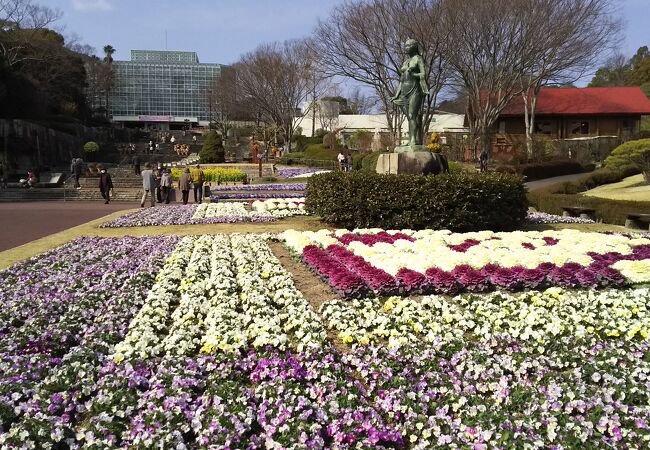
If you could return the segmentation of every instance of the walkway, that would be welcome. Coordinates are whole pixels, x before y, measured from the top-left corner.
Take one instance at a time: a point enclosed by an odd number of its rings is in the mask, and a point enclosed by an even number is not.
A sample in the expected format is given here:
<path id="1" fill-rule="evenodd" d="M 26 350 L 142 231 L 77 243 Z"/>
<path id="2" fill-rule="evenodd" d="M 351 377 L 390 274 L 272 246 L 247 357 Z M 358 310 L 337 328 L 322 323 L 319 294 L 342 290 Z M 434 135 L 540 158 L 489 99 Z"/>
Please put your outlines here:
<path id="1" fill-rule="evenodd" d="M 121 210 L 130 209 L 139 207 L 139 203 L 111 203 L 107 205 L 102 202 L 84 202 L 80 201 L 68 202 L 47 202 L 0 203 L 0 252 L 67 229 Z"/>
<path id="2" fill-rule="evenodd" d="M 584 176 L 588 175 L 588 173 L 579 173 L 577 174 L 573 174 L 556 177 L 533 181 L 525 183 L 525 185 L 529 191 L 532 191 L 545 188 L 554 184 L 565 182 L 570 182 L 575 181 L 579 179 Z"/>

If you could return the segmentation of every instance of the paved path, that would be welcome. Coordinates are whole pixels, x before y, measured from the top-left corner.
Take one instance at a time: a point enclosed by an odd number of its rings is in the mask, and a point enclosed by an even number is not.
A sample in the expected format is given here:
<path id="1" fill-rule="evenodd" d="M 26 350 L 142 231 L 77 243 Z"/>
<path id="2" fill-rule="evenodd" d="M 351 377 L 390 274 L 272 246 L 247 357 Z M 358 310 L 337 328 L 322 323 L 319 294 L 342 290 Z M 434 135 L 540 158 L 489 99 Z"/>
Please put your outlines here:
<path id="1" fill-rule="evenodd" d="M 589 173 L 580 173 L 576 174 L 573 174 L 545 179 L 533 181 L 525 183 L 525 186 L 531 191 L 544 188 L 557 183 L 566 182 L 570 182 L 575 181 L 588 174 Z"/>
<path id="2" fill-rule="evenodd" d="M 121 210 L 130 209 L 139 207 L 139 203 L 111 203 L 107 205 L 102 202 L 51 202 L 46 202 L 0 203 L 0 251 L 6 250 L 87 222 Z"/>

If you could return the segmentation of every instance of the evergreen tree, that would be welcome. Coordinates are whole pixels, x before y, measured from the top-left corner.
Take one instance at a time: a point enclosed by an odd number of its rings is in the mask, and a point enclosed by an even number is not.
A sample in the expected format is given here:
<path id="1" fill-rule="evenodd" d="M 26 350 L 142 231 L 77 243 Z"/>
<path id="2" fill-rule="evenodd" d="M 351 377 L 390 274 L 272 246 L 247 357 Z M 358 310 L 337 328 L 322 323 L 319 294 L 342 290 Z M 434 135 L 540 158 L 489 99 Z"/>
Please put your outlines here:
<path id="1" fill-rule="evenodd" d="M 201 163 L 221 163 L 225 162 L 225 151 L 221 136 L 215 131 L 210 131 L 199 154 Z"/>

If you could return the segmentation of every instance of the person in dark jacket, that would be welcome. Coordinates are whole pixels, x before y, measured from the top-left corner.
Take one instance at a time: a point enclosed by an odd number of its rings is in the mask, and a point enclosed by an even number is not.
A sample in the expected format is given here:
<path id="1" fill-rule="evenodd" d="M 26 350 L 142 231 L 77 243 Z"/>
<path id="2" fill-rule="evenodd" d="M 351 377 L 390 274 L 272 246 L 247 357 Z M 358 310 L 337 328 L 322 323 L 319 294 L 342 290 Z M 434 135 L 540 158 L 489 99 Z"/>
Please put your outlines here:
<path id="1" fill-rule="evenodd" d="M 132 160 L 135 175 L 139 175 L 141 174 L 140 161 L 138 155 L 134 155 L 133 159 Z"/>
<path id="2" fill-rule="evenodd" d="M 79 189 L 81 189 L 80 182 L 79 184 L 79 179 L 82 173 L 83 165 L 83 160 L 80 158 L 73 158 L 71 165 L 71 172 L 74 177 L 74 188 Z"/>
<path id="3" fill-rule="evenodd" d="M 113 192 L 113 186 L 112 179 L 110 175 L 104 167 L 100 166 L 99 185 L 100 192 L 102 196 L 105 200 L 105 204 L 109 204 L 110 200 L 110 197 Z"/>
<path id="4" fill-rule="evenodd" d="M 189 197 L 190 185 L 192 182 L 192 176 L 189 168 L 185 168 L 184 172 L 181 176 L 178 183 L 179 189 L 182 193 L 183 204 L 186 205 L 188 201 Z"/>

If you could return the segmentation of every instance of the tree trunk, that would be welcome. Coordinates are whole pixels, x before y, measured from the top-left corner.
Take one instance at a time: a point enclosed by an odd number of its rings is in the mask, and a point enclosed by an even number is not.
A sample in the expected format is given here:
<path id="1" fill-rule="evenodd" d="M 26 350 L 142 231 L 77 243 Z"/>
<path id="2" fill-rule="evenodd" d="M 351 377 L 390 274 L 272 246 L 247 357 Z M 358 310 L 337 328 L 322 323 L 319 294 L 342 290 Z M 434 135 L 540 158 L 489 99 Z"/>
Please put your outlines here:
<path id="1" fill-rule="evenodd" d="M 538 88 L 535 88 L 531 98 L 529 93 L 522 91 L 522 96 L 524 103 L 524 111 L 525 129 L 526 143 L 527 159 L 531 160 L 535 159 L 534 150 L 534 131 L 535 117 L 536 103 L 538 92 Z"/>

